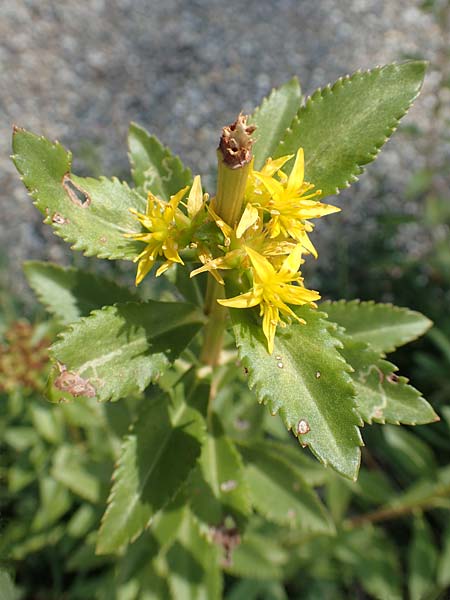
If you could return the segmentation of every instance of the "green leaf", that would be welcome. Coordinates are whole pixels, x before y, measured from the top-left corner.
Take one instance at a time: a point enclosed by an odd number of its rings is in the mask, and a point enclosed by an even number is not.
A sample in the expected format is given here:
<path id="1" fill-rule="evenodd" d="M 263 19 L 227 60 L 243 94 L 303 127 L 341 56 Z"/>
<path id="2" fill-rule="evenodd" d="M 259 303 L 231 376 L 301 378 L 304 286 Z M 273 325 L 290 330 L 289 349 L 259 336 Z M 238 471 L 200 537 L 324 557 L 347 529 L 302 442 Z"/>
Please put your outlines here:
<path id="1" fill-rule="evenodd" d="M 67 445 L 61 445 L 56 451 L 53 460 L 53 466 L 51 472 L 54 479 L 82 498 L 94 504 L 99 502 L 101 498 L 101 486 L 102 482 L 97 472 L 90 472 L 89 468 L 79 451 L 75 447 Z M 106 469 L 107 474 L 109 469 Z"/>
<path id="2" fill-rule="evenodd" d="M 433 588 L 435 584 L 435 576 L 438 557 L 438 553 L 434 544 L 432 532 L 430 527 L 424 518 L 417 516 L 414 520 L 413 538 L 409 545 L 408 562 L 409 579 L 408 583 L 410 598 L 412 600 L 423 600 Z"/>
<path id="3" fill-rule="evenodd" d="M 379 358 L 379 354 L 366 344 L 355 340 L 343 334 L 340 338 L 344 345 L 341 352 L 347 363 L 351 365 L 355 371 L 352 375 L 353 382 L 356 392 L 356 402 L 359 414 L 369 425 L 371 422 L 415 425 L 429 423 L 440 419 L 432 408 L 416 389 L 408 384 L 408 379 L 395 374 L 397 367 L 388 361 Z"/>
<path id="4" fill-rule="evenodd" d="M 386 509 L 400 515 L 404 513 L 409 513 L 416 509 L 425 509 L 441 507 L 448 510 L 450 506 L 449 498 L 450 496 L 450 466 L 439 469 L 436 473 L 431 469 L 425 469 L 422 471 L 427 473 L 428 477 L 420 479 L 409 487 L 404 493 L 396 495 L 387 506 L 381 509 L 383 511 Z"/>
<path id="5" fill-rule="evenodd" d="M 334 529 L 330 517 L 314 492 L 300 475 L 298 471 L 276 453 L 273 448 L 266 446 L 265 442 L 258 442 L 248 446 L 242 445 L 241 450 L 246 462 L 246 478 L 250 491 L 252 504 L 261 515 L 278 524 L 297 528 L 306 533 L 333 533 Z"/>
<path id="6" fill-rule="evenodd" d="M 135 184 L 144 195 L 149 191 L 162 199 L 167 200 L 185 186 L 190 185 L 192 181 L 192 175 L 190 169 L 184 167 L 180 159 L 171 153 L 169 149 L 163 146 L 155 136 L 149 134 L 146 130 L 135 123 L 130 123 L 128 138 L 129 152 L 129 157 L 132 168 L 132 173 Z"/>
<path id="7" fill-rule="evenodd" d="M 72 502 L 70 495 L 65 487 L 50 476 L 46 474 L 39 479 L 40 499 L 39 507 L 37 511 L 34 515 L 33 521 L 31 529 L 34 533 L 40 530 L 49 528 L 49 526 L 59 522 L 62 516 L 70 509 Z"/>
<path id="8" fill-rule="evenodd" d="M 288 443 L 270 440 L 266 439 L 264 443 L 268 450 L 276 454 L 285 461 L 289 463 L 299 474 L 301 478 L 305 480 L 309 486 L 315 487 L 324 485 L 330 476 L 330 472 L 311 457 L 301 452 L 297 445 L 290 439 Z"/>
<path id="9" fill-rule="evenodd" d="M 404 428 L 400 428 L 389 425 L 382 428 L 382 432 L 385 442 L 385 447 L 379 449 L 388 456 L 391 462 L 397 465 L 402 477 L 409 481 L 411 477 L 421 477 L 425 472 L 428 476 L 432 476 L 435 472 L 437 467 L 432 448 L 411 431 Z"/>
<path id="10" fill-rule="evenodd" d="M 298 79 L 295 77 L 277 89 L 273 89 L 270 95 L 263 100 L 262 104 L 258 107 L 250 118 L 249 124 L 256 125 L 257 129 L 254 135 L 255 141 L 253 147 L 254 167 L 257 171 L 262 167 L 266 159 L 273 155 L 291 122 L 299 109 L 301 101 L 301 91 Z"/>
<path id="11" fill-rule="evenodd" d="M 367 526 L 339 536 L 336 552 L 338 559 L 342 562 L 351 566 L 354 575 L 359 581 L 365 591 L 378 600 L 401 600 L 403 596 L 402 591 L 399 560 L 395 546 L 382 529 Z"/>
<path id="12" fill-rule="evenodd" d="M 288 598 L 283 585 L 278 582 L 270 582 L 247 579 L 244 579 L 235 584 L 227 595 L 225 600 L 287 600 Z"/>
<path id="13" fill-rule="evenodd" d="M 275 153 L 275 157 L 293 154 L 302 146 L 305 153 L 305 178 L 322 191 L 322 197 L 334 194 L 353 183 L 363 171 L 363 166 L 372 161 L 396 128 L 400 119 L 405 114 L 420 91 L 426 66 L 423 61 L 408 61 L 403 63 L 393 64 L 341 78 L 332 86 L 317 90 L 298 111 Z"/>
<path id="14" fill-rule="evenodd" d="M 219 600 L 222 596 L 222 581 L 218 558 L 218 550 L 201 535 L 199 526 L 192 515 L 186 511 L 184 520 L 180 528 L 178 538 L 167 554 L 167 563 L 170 570 L 169 585 L 173 598 L 177 599 L 202 600 Z"/>
<path id="15" fill-rule="evenodd" d="M 2 568 L 0 570 L 0 600 L 17 600 L 20 598 L 21 594 L 14 584 L 8 572 Z"/>
<path id="16" fill-rule="evenodd" d="M 68 324 L 77 320 L 83 316 L 88 316 L 94 309 L 100 309 L 105 305 L 136 300 L 136 296 L 126 288 L 121 287 L 114 282 L 104 277 L 76 268 L 61 267 L 51 263 L 36 261 L 27 261 L 24 266 L 24 271 L 29 284 L 36 294 L 42 304 L 64 324 Z"/>
<path id="17" fill-rule="evenodd" d="M 380 353 L 387 353 L 392 352 L 398 347 L 416 339 L 422 335 L 432 326 L 432 322 L 420 313 L 388 304 L 370 302 L 361 302 L 357 300 L 349 302 L 342 300 L 337 302 L 323 302 L 320 306 L 321 310 L 327 313 L 330 320 L 345 328 L 347 334 L 356 340 L 367 343 L 376 351 Z"/>
<path id="18" fill-rule="evenodd" d="M 285 575 L 285 568 L 289 558 L 289 554 L 271 534 L 273 531 L 267 529 L 264 525 L 262 526 L 254 525 L 246 531 L 241 542 L 233 551 L 231 558 L 230 564 L 226 566 L 226 571 L 235 576 L 259 580 L 282 580 Z"/>
<path id="19" fill-rule="evenodd" d="M 74 396 L 96 396 L 100 401 L 115 400 L 141 391 L 167 368 L 169 360 L 173 361 L 190 341 L 199 328 L 203 318 L 192 305 L 181 303 L 168 303 L 149 301 L 145 303 L 132 303 L 120 304 L 97 311 L 73 324 L 60 335 L 60 339 L 51 347 L 51 354 L 59 363 L 60 373 L 55 382 L 57 388 Z"/>
<path id="20" fill-rule="evenodd" d="M 99 179 L 77 177 L 71 173 L 71 153 L 66 151 L 62 145 L 57 142 L 53 143 L 43 137 L 39 137 L 22 129 L 15 128 L 13 138 L 13 160 L 38 209 L 45 215 L 45 223 L 52 225 L 55 234 L 71 244 L 72 249 L 83 251 L 85 255 L 111 259 L 133 259 L 142 249 L 142 244 L 123 236 L 127 233 L 139 232 L 141 228 L 136 218 L 130 213 L 129 208 L 133 207 L 141 211 L 145 211 L 145 202 L 142 196 L 115 178 L 110 180 L 103 177 Z"/>
<path id="21" fill-rule="evenodd" d="M 244 526 L 251 511 L 249 492 L 241 457 L 231 439 L 225 435 L 217 415 L 213 415 L 212 425 L 203 446 L 198 473 L 194 474 L 191 485 L 192 503 L 192 509 L 195 515 L 209 526 L 219 526 L 228 516 L 232 516 L 240 528 Z"/>
<path id="22" fill-rule="evenodd" d="M 339 353 L 340 342 L 332 334 L 323 314 L 303 306 L 297 314 L 306 320 L 307 325 L 293 324 L 277 332 L 273 355 L 268 354 L 266 342 L 260 325 L 256 323 L 253 311 L 234 309 L 230 311 L 240 358 L 243 364 L 248 370 L 248 380 L 250 388 L 255 390 L 258 401 L 268 405 L 271 413 L 279 412 L 287 428 L 297 436 L 301 444 L 309 446 L 313 452 L 324 464 L 328 464 L 345 476 L 356 480 L 359 467 L 361 438 L 357 427 L 359 420 L 355 412 L 354 393 L 348 374 L 349 368 Z M 298 432 L 302 429 L 310 430 L 303 434 Z"/>
<path id="23" fill-rule="evenodd" d="M 442 588 L 447 588 L 450 584 L 450 524 L 447 520 L 447 524 L 444 531 L 442 538 L 443 547 L 439 559 L 438 569 L 437 580 L 439 584 Z"/>
<path id="24" fill-rule="evenodd" d="M 153 400 L 144 400 L 136 423 L 129 436 L 125 439 L 117 467 L 113 476 L 113 484 L 108 504 L 98 536 L 97 550 L 99 554 L 111 553 L 119 551 L 136 538 L 151 522 L 156 513 L 170 501 L 185 483 L 200 454 L 204 428 L 204 422 L 199 412 L 189 407 L 180 394 L 170 402 L 166 395 L 162 395 Z"/>

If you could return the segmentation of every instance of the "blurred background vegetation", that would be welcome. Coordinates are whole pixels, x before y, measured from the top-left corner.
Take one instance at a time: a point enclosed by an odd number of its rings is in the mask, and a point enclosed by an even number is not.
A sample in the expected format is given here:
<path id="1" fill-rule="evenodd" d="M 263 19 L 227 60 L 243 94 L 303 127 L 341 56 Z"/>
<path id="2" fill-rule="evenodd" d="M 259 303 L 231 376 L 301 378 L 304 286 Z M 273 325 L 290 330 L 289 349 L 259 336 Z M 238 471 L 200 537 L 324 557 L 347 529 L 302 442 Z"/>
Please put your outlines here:
<path id="1" fill-rule="evenodd" d="M 283 559 L 275 552 L 257 558 L 240 583 L 230 575 L 225 589 L 230 599 L 325 598 L 448 598 L 450 581 L 450 236 L 450 10 L 448 1 L 372 0 L 280 0 L 275 9 L 270 0 L 241 2 L 154 0 L 24 1 L 4 0 L 0 22 L 1 94 L 0 172 L 2 203 L 0 226 L 0 552 L 5 570 L 0 572 L 0 598 L 15 598 L 11 574 L 26 599 L 95 598 L 132 599 L 157 597 L 125 586 L 139 551 L 121 561 L 118 572 L 124 588 L 110 588 L 113 560 L 94 556 L 92 541 L 104 507 L 116 451 L 133 415 L 133 401 L 106 406 L 89 403 L 51 405 L 43 399 L 47 367 L 46 348 L 57 329 L 39 308 L 20 271 L 23 259 L 48 259 L 69 264 L 68 251 L 41 223 L 8 159 L 9 129 L 13 122 L 61 141 L 74 151 L 75 166 L 82 175 L 114 174 L 127 178 L 125 135 L 129 120 L 139 121 L 173 149 L 195 171 L 212 177 L 218 133 L 242 109 L 250 111 L 271 88 L 298 74 L 305 94 L 351 70 L 411 57 L 426 58 L 431 62 L 423 92 L 399 131 L 361 181 L 336 199 L 343 210 L 339 217 L 317 226 L 318 263 L 308 264 L 307 281 L 325 297 L 385 301 L 424 312 L 436 324 L 425 338 L 397 352 L 393 360 L 441 415 L 441 423 L 413 428 L 365 427 L 366 447 L 359 483 L 349 484 L 318 467 L 310 470 L 340 532 L 336 539 L 294 540 L 285 532 L 273 533 L 292 560 Z M 90 260 L 90 264 L 132 283 L 133 268 Z M 389 513 L 379 507 L 393 505 Z"/>

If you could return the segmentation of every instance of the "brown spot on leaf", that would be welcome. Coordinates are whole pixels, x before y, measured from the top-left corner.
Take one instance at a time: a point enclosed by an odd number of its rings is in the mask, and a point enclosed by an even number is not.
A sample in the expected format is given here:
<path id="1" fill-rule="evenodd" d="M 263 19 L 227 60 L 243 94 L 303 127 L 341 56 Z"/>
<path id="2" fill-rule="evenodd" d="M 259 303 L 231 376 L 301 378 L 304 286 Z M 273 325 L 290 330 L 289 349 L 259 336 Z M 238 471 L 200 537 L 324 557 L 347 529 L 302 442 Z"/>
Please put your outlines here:
<path id="1" fill-rule="evenodd" d="M 66 219 L 64 216 L 57 212 L 55 212 L 52 216 L 51 221 L 52 219 L 52 223 L 56 224 L 61 225 L 68 223 L 69 223 L 69 219 Z"/>
<path id="2" fill-rule="evenodd" d="M 101 236 L 100 238 L 100 242 L 103 244 L 105 244 L 107 242 L 107 238 L 105 236 Z"/>
<path id="3" fill-rule="evenodd" d="M 90 398 L 95 397 L 96 393 L 95 389 L 89 381 L 88 379 L 85 379 L 73 371 L 68 371 L 65 365 L 58 363 L 58 367 L 60 371 L 60 375 L 56 379 L 54 383 L 55 387 L 61 391 L 68 393 L 74 397 L 84 396 Z"/>
<path id="4" fill-rule="evenodd" d="M 232 566 L 232 552 L 235 547 L 240 544 L 241 538 L 239 530 L 235 527 L 227 527 L 223 524 L 219 525 L 219 526 L 210 528 L 213 542 L 223 548 L 224 552 L 224 558 L 221 564 L 225 567 Z"/>
<path id="5" fill-rule="evenodd" d="M 62 181 L 62 185 L 65 191 L 68 195 L 71 201 L 76 205 L 83 208 L 87 208 L 91 203 L 91 198 L 89 194 L 82 188 L 76 184 L 72 181 L 70 173 L 66 173 L 63 177 Z"/>
<path id="6" fill-rule="evenodd" d="M 310 426 L 307 420 L 305 419 L 300 419 L 297 426 L 297 432 L 299 435 L 303 435 L 307 434 L 310 430 Z"/>
<path id="7" fill-rule="evenodd" d="M 399 379 L 399 377 L 394 373 L 390 373 L 386 378 L 386 380 L 390 383 L 397 383 Z"/>

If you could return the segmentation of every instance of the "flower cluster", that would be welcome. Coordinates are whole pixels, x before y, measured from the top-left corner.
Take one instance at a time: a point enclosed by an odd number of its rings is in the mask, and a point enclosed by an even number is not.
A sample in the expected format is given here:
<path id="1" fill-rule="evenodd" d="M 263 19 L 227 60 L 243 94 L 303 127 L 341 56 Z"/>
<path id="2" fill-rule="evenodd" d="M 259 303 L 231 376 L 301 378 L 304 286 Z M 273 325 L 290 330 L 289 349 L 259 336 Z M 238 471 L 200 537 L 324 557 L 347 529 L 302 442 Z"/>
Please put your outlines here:
<path id="1" fill-rule="evenodd" d="M 224 284 L 221 271 L 232 271 L 239 275 L 239 281 L 247 281 L 247 288 L 239 295 L 232 298 L 217 300 L 221 305 L 232 308 L 251 308 L 259 305 L 263 331 L 267 341 L 269 354 L 273 352 L 276 329 L 287 324 L 281 317 L 302 321 L 288 305 L 313 305 L 320 297 L 319 293 L 305 288 L 300 270 L 304 255 L 317 256 L 317 252 L 309 237 L 314 227 L 310 220 L 339 211 L 339 208 L 320 202 L 317 198 L 322 192 L 304 180 L 304 150 L 299 148 L 289 177 L 282 169 L 295 156 L 289 155 L 274 160 L 268 159 L 260 171 L 250 168 L 241 215 L 236 224 L 226 223 L 218 213 L 214 198 L 209 204 L 207 196 L 203 194 L 199 175 L 195 178 L 186 205 L 182 201 L 188 189 L 184 188 L 166 202 L 149 193 L 146 215 L 133 211 L 144 229 L 142 233 L 127 234 L 132 238 L 147 243 L 146 248 L 134 259 L 138 262 L 137 285 L 151 269 L 159 256 L 166 258 L 155 274 L 160 275 L 173 263 L 184 264 L 179 252 L 189 246 L 196 249 L 201 266 L 191 272 L 191 277 L 203 272 L 209 272 L 219 283 Z M 204 232 L 213 221 L 221 233 L 221 243 L 213 242 Z M 186 213 L 179 208 L 179 204 L 185 205 Z"/>

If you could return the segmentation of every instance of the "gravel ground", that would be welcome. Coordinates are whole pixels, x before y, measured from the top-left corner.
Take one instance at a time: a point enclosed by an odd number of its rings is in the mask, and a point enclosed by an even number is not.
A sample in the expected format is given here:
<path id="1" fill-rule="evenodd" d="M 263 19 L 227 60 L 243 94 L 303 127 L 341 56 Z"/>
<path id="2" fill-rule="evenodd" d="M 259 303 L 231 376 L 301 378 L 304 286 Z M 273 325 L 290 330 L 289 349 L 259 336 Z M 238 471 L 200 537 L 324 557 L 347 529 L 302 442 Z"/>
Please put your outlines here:
<path id="1" fill-rule="evenodd" d="M 418 0 L 248 0 L 244 2 L 236 0 L 84 0 L 2 0 L 0 18 L 0 166 L 1 192 L 0 249 L 9 269 L 6 285 L 15 293 L 26 295 L 26 285 L 19 271 L 25 258 L 46 258 L 67 263 L 67 249 L 41 222 L 41 217 L 28 198 L 9 159 L 12 122 L 58 140 L 74 151 L 76 168 L 83 174 L 126 174 L 127 164 L 125 140 L 128 121 L 135 120 L 154 132 L 196 172 L 210 173 L 221 125 L 229 123 L 240 109 L 250 110 L 271 88 L 298 74 L 304 91 L 308 93 L 348 72 L 410 57 L 423 57 L 435 63 L 441 36 L 431 17 L 420 10 Z M 381 177 L 388 194 L 397 199 L 411 171 L 424 163 L 417 147 L 397 135 L 360 183 L 340 196 L 344 227 L 351 223 L 364 227 L 366 209 Z M 440 77 L 431 67 L 422 96 L 406 119 L 428 129 Z M 325 226 L 323 246 L 332 242 Z"/>

